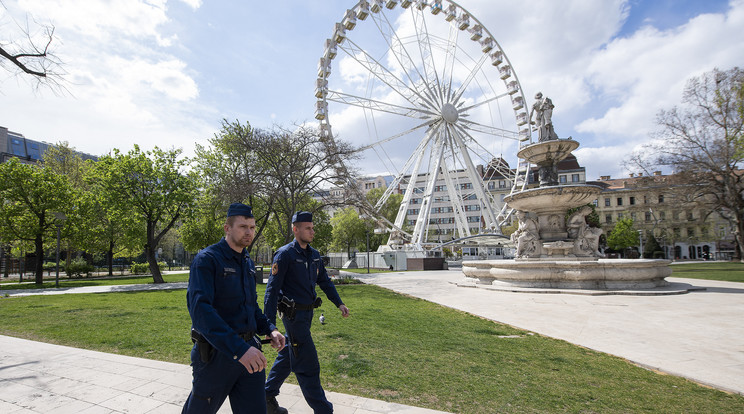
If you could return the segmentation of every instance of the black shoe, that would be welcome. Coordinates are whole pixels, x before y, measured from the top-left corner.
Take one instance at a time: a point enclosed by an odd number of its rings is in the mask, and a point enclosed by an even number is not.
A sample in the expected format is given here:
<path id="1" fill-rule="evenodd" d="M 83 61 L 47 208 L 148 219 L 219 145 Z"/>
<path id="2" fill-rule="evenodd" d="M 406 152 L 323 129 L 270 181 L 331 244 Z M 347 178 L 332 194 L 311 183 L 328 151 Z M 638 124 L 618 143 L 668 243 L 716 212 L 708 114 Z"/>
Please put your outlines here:
<path id="1" fill-rule="evenodd" d="M 271 396 L 266 398 L 267 406 L 267 414 L 288 414 L 288 410 L 285 408 L 279 406 L 278 402 L 274 396 Z"/>

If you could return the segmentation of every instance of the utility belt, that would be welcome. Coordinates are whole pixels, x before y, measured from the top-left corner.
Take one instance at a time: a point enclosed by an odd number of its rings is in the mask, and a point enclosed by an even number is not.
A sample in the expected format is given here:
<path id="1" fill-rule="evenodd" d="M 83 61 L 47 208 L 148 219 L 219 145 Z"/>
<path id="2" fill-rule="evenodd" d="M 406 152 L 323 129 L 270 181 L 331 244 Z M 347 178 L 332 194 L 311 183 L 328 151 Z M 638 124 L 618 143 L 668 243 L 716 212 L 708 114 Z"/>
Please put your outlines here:
<path id="1" fill-rule="evenodd" d="M 321 306 L 322 302 L 321 298 L 316 296 L 315 301 L 311 304 L 297 304 L 294 300 L 284 296 L 278 301 L 277 310 L 281 318 L 286 318 L 289 320 L 294 320 L 297 310 L 304 311 L 312 310 Z"/>
<path id="2" fill-rule="evenodd" d="M 200 358 L 202 362 L 206 363 L 211 361 L 213 354 L 215 350 L 211 343 L 208 342 L 199 332 L 192 328 L 191 333 L 191 342 L 197 344 L 197 347 L 200 354 Z M 238 334 L 244 341 L 256 347 L 260 350 L 262 350 L 262 344 L 270 342 L 270 340 L 262 340 L 257 337 L 255 332 L 251 331 L 246 333 Z"/>

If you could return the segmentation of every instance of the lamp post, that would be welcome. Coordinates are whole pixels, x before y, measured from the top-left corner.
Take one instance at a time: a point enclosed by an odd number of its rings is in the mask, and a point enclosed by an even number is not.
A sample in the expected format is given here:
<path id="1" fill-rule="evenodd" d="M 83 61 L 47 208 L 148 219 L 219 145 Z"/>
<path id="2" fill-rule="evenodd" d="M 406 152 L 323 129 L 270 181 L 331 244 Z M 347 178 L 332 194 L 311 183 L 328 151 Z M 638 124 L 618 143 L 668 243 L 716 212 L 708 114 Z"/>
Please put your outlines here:
<path id="1" fill-rule="evenodd" d="M 637 230 L 637 231 L 639 235 L 640 247 L 639 258 L 642 259 L 643 257 L 643 230 Z"/>
<path id="2" fill-rule="evenodd" d="M 369 237 L 369 229 L 367 228 L 365 228 L 366 237 L 366 241 L 367 265 L 367 272 L 369 275 L 370 271 L 370 266 Z"/>
<path id="3" fill-rule="evenodd" d="M 63 226 L 66 219 L 66 215 L 60 212 L 56 212 L 52 214 L 54 214 L 55 218 L 55 224 L 57 228 L 57 235 L 56 258 L 56 268 L 55 287 L 58 288 L 59 286 L 59 275 L 60 249 L 60 245 L 61 229 Z"/>

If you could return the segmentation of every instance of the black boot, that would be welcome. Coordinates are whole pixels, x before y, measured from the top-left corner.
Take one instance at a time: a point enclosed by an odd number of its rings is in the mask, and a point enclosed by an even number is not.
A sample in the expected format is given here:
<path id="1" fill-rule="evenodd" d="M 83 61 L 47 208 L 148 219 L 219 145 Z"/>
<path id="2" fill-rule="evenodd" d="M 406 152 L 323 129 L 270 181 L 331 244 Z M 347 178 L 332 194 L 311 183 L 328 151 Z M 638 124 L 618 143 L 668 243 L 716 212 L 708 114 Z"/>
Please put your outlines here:
<path id="1" fill-rule="evenodd" d="M 279 406 L 278 402 L 274 396 L 268 397 L 267 395 L 266 399 L 267 405 L 267 414 L 288 414 L 288 410 L 285 408 Z"/>

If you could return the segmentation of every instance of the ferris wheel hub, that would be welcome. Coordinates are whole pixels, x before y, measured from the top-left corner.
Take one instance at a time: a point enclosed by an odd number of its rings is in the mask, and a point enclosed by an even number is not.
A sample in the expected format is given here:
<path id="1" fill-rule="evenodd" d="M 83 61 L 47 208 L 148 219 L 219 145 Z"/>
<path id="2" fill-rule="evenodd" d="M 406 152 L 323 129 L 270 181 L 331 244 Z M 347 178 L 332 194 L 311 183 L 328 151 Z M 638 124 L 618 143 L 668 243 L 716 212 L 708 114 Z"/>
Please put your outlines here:
<path id="1" fill-rule="evenodd" d="M 441 111 L 443 119 L 448 123 L 453 124 L 457 121 L 459 117 L 459 113 L 455 106 L 451 103 L 445 103 L 442 107 Z"/>

